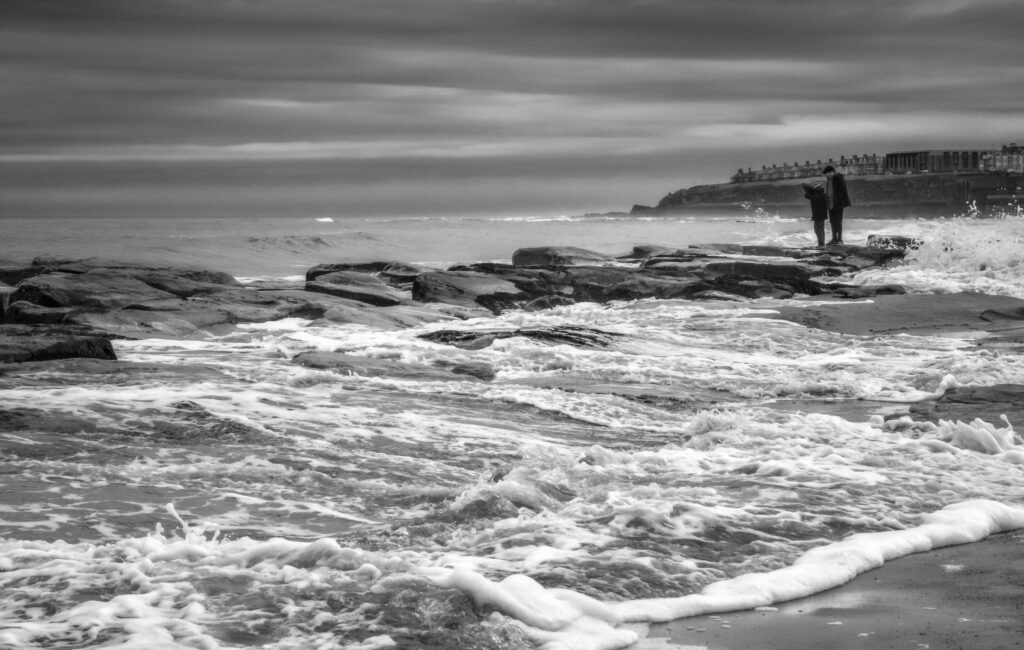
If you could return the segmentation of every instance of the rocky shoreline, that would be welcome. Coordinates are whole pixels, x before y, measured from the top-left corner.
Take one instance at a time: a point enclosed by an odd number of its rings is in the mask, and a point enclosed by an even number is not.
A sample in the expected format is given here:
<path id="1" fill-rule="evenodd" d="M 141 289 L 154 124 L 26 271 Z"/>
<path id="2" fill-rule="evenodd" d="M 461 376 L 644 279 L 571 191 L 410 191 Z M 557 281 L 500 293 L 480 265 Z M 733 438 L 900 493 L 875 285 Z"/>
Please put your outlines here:
<path id="1" fill-rule="evenodd" d="M 482 263 L 462 264 L 446 269 L 423 268 L 400 262 L 319 264 L 308 270 L 303 284 L 271 283 L 244 285 L 227 273 L 205 269 L 151 266 L 114 260 L 38 257 L 28 264 L 0 262 L 0 362 L 21 362 L 76 357 L 115 359 L 111 338 L 189 338 L 223 334 L 237 325 L 296 317 L 393 328 L 497 314 L 510 309 L 538 310 L 581 302 L 605 302 L 648 298 L 740 301 L 759 298 L 789 298 L 800 295 L 852 298 L 904 293 L 899 286 L 857 287 L 831 281 L 840 274 L 901 260 L 911 242 L 900 238 L 874 238 L 865 246 L 838 245 L 824 249 L 716 245 L 683 249 L 637 245 L 628 255 L 612 257 L 573 247 L 543 247 L 516 250 L 510 264 Z"/>
<path id="2" fill-rule="evenodd" d="M 194 339 L 230 333 L 240 324 L 299 318 L 390 329 L 492 316 L 508 310 L 538 311 L 581 302 L 603 303 L 644 299 L 681 299 L 739 306 L 761 297 L 792 301 L 775 309 L 774 317 L 825 330 L 854 335 L 931 334 L 960 336 L 965 332 L 985 332 L 974 343 L 997 350 L 1024 350 L 1024 299 L 976 294 L 909 295 L 899 285 L 853 286 L 836 281 L 837 276 L 875 266 L 899 264 L 915 242 L 907 238 L 871 236 L 866 246 L 842 245 L 821 249 L 729 245 L 711 245 L 681 249 L 643 245 L 618 258 L 571 247 L 542 247 L 516 250 L 511 264 L 477 263 L 436 270 L 398 262 L 320 264 L 308 269 L 303 283 L 269 282 L 244 285 L 227 273 L 204 269 L 154 266 L 99 259 L 74 260 L 40 257 L 25 265 L 0 261 L 0 374 L 10 373 L 24 363 L 76 360 L 101 373 L 109 370 L 106 364 L 118 363 L 112 340 L 149 338 Z M 1001 414 L 1024 420 L 1024 404 L 1018 403 L 1024 387 L 1013 385 L 951 390 L 934 403 L 914 409 L 921 419 L 985 417 L 996 422 Z M 485 327 L 472 330 L 440 328 L 422 336 L 432 341 L 465 349 L 480 349 L 511 335 L 582 347 L 606 347 L 616 335 L 578 326 L 510 329 Z M 319 352 L 297 356 L 293 361 L 305 366 L 377 376 L 399 373 L 491 381 L 495 371 L 483 363 L 419 368 L 391 368 L 395 362 L 350 358 L 343 353 Z"/>

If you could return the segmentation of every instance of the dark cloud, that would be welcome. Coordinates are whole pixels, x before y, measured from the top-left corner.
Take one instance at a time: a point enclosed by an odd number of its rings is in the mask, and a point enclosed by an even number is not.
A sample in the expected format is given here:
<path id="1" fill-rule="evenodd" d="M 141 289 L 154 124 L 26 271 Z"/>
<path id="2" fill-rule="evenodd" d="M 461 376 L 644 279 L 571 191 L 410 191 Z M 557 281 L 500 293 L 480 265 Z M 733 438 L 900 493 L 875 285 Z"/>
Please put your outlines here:
<path id="1" fill-rule="evenodd" d="M 34 211 L 87 209 L 138 210 L 151 197 L 150 209 L 231 210 L 316 209 L 419 210 L 426 195 L 437 208 L 574 211 L 567 199 L 587 198 L 577 209 L 625 208 L 688 184 L 719 181 L 740 166 L 923 146 L 992 146 L 1024 137 L 1018 90 L 1024 76 L 1011 54 L 1018 49 L 1012 0 L 868 0 L 831 4 L 805 0 L 233 0 L 5 0 L 0 3 L 0 210 Z"/>

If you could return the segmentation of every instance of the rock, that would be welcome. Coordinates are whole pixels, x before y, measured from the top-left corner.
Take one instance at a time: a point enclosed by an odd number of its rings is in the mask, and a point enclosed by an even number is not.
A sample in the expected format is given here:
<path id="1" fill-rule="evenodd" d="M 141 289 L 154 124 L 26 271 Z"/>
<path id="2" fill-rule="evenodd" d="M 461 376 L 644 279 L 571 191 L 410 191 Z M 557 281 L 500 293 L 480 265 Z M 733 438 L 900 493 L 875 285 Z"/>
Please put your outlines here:
<path id="1" fill-rule="evenodd" d="M 643 262 L 641 268 L 654 274 L 667 276 L 680 277 L 697 277 L 707 264 L 707 260 L 696 260 L 694 259 L 686 260 L 675 257 L 653 257 Z"/>
<path id="2" fill-rule="evenodd" d="M 98 428 L 96 422 L 88 418 L 63 412 L 53 412 L 49 409 L 35 408 L 18 408 L 8 409 L 0 405 L 0 431 L 6 432 L 23 433 L 27 431 L 45 431 L 59 434 L 42 446 L 23 436 L 7 437 L 4 442 L 5 455 L 12 454 L 22 458 L 34 458 L 40 460 L 67 458 L 81 452 L 80 448 L 76 448 L 77 438 L 86 432 L 93 432 Z M 40 362 L 50 366 L 53 361 Z M 30 361 L 18 366 L 31 365 Z M 6 368 L 0 367 L 0 374 Z"/>
<path id="3" fill-rule="evenodd" d="M 680 278 L 659 276 L 639 269 L 608 266 L 610 267 L 572 267 L 564 270 L 573 288 L 572 298 L 579 302 L 606 302 L 614 300 L 633 300 L 649 298 L 669 299 L 684 298 L 711 287 L 700 278 L 686 277 Z"/>
<path id="4" fill-rule="evenodd" d="M 404 298 L 401 294 L 379 279 L 368 274 L 351 271 L 336 271 L 318 276 L 315 280 L 306 282 L 305 290 L 337 296 L 377 306 L 395 306 L 401 304 Z"/>
<path id="5" fill-rule="evenodd" d="M 444 304 L 428 305 L 405 304 L 392 307 L 375 307 L 366 303 L 321 293 L 310 292 L 302 290 L 275 290 L 260 292 L 289 307 L 289 317 L 306 318 L 312 320 L 322 319 L 328 322 L 364 325 L 386 329 L 404 328 L 431 322 L 437 322 L 478 317 L 491 314 L 482 308 L 466 309 Z"/>
<path id="6" fill-rule="evenodd" d="M 393 264 L 400 264 L 400 262 L 388 261 L 380 261 L 376 262 L 356 263 L 335 263 L 319 264 L 314 266 L 307 270 L 305 278 L 307 282 L 315 280 L 319 277 L 327 274 L 342 271 L 351 271 L 370 274 L 373 273 L 380 273 Z"/>
<path id="7" fill-rule="evenodd" d="M 860 299 L 884 295 L 901 295 L 906 293 L 906 288 L 901 285 L 888 284 L 890 285 L 868 285 L 862 286 L 840 285 L 826 288 L 829 294 L 836 297 L 851 299 Z"/>
<path id="8" fill-rule="evenodd" d="M 697 293 L 690 297 L 691 300 L 713 300 L 733 302 L 744 302 L 747 297 L 731 293 L 715 290 L 705 290 Z"/>
<path id="9" fill-rule="evenodd" d="M 790 288 L 769 282 L 758 280 L 744 280 L 734 284 L 733 291 L 739 292 L 742 296 L 755 299 L 762 298 L 785 299 L 792 298 L 795 292 Z"/>
<path id="10" fill-rule="evenodd" d="M 529 312 L 534 312 L 564 306 L 572 305 L 577 302 L 569 297 L 561 295 L 549 295 L 537 298 L 529 302 L 523 306 L 523 310 Z"/>
<path id="11" fill-rule="evenodd" d="M 393 286 L 400 286 L 402 287 L 411 286 L 417 276 L 424 273 L 440 271 L 438 269 L 416 265 L 400 262 L 394 262 L 389 264 L 378 274 L 381 279 Z"/>
<path id="12" fill-rule="evenodd" d="M 4 316 L 9 306 L 11 296 L 15 290 L 15 288 L 0 281 L 0 322 L 3 322 Z"/>
<path id="13" fill-rule="evenodd" d="M 496 375 L 494 368 L 491 364 L 484 362 L 462 362 L 449 365 L 447 364 L 437 364 L 457 375 L 465 375 L 477 378 L 483 381 L 493 381 Z"/>
<path id="14" fill-rule="evenodd" d="M 452 266 L 448 271 L 467 271 L 485 273 L 511 282 L 527 298 L 551 295 L 572 295 L 571 283 L 566 271 L 561 269 L 555 270 L 540 268 L 523 268 L 507 264 L 491 263 L 477 263 L 473 264 Z"/>
<path id="15" fill-rule="evenodd" d="M 580 248 L 564 246 L 544 246 L 546 247 L 520 248 L 514 252 L 512 259 L 513 266 L 555 267 L 570 266 L 584 264 L 592 264 L 596 262 L 613 262 L 613 257 Z"/>
<path id="16" fill-rule="evenodd" d="M 701 248 L 709 250 L 732 254 L 743 254 L 743 246 L 739 244 L 723 243 L 712 243 L 710 244 L 705 244 L 700 247 Z"/>
<path id="17" fill-rule="evenodd" d="M 470 306 L 483 306 L 496 315 L 505 309 L 515 308 L 524 304 L 535 297 L 522 293 L 515 284 L 508 280 L 488 274 L 475 271 L 444 271 L 440 272 L 420 274 L 415 280 L 412 293 L 414 299 L 423 302 L 442 302 L 452 304 Z"/>
<path id="18" fill-rule="evenodd" d="M 971 422 L 977 418 L 997 426 L 1005 426 L 1001 420 L 1004 415 L 1014 424 L 1024 423 L 1024 385 L 1007 383 L 988 386 L 970 386 L 950 388 L 938 400 L 911 405 L 910 410 L 915 419 L 923 419 L 935 422 L 939 420 Z"/>
<path id="19" fill-rule="evenodd" d="M 18 301 L 10 304 L 4 313 L 4 322 L 10 324 L 55 324 L 68 322 L 71 315 L 77 312 L 76 308 L 70 307 L 43 307 L 24 301 Z"/>
<path id="20" fill-rule="evenodd" d="M 127 270 L 130 276 L 153 288 L 170 293 L 179 298 L 209 295 L 232 289 L 239 289 L 244 287 L 231 276 L 221 277 L 214 275 L 204 277 L 201 273 L 173 270 L 158 269 L 153 271 Z"/>
<path id="21" fill-rule="evenodd" d="M 832 245 L 826 251 L 826 257 L 833 259 L 853 270 L 857 270 L 886 264 L 893 261 L 902 260 L 905 255 L 905 250 L 898 248 L 887 248 L 868 246 L 843 245 Z"/>
<path id="22" fill-rule="evenodd" d="M 237 287 L 242 285 L 232 276 L 224 272 L 194 267 L 178 267 L 156 266 L 143 263 L 128 262 L 98 258 L 74 259 L 50 257 L 36 257 L 32 263 L 33 268 L 38 269 L 38 274 L 56 272 L 78 274 L 103 269 L 119 272 L 148 283 L 148 277 L 158 278 L 171 276 L 205 285 L 220 285 Z"/>
<path id="23" fill-rule="evenodd" d="M 80 328 L 43 327 L 26 328 L 22 326 L 0 325 L 0 362 L 7 363 L 73 358 L 117 359 L 110 339 Z"/>
<path id="24" fill-rule="evenodd" d="M 644 260 L 654 256 L 669 255 L 673 254 L 677 249 L 669 247 L 657 245 L 635 245 L 629 255 L 619 258 L 621 259 Z"/>
<path id="25" fill-rule="evenodd" d="M 44 307 L 74 307 L 101 310 L 118 309 L 132 304 L 177 297 L 172 293 L 158 289 L 123 273 L 104 269 L 79 273 L 55 272 L 38 275 L 20 282 L 11 297 L 11 302 L 24 301 Z"/>
<path id="26" fill-rule="evenodd" d="M 15 285 L 23 280 L 41 273 L 42 269 L 38 267 L 19 265 L 7 262 L 0 265 L 0 284 L 9 285 Z"/>
<path id="27" fill-rule="evenodd" d="M 240 283 L 228 274 L 203 269 L 150 267 L 116 262 L 91 260 L 73 261 L 38 258 L 32 263 L 39 272 L 21 281 L 11 296 L 12 301 L 24 300 L 42 307 L 75 307 L 89 309 L 113 309 L 133 304 L 210 294 L 242 287 Z"/>
<path id="28" fill-rule="evenodd" d="M 740 248 L 741 253 L 746 256 L 763 257 L 779 257 L 800 258 L 815 254 L 817 249 L 789 248 L 777 246 L 759 245 L 742 245 Z"/>
<path id="29" fill-rule="evenodd" d="M 555 344 L 565 344 L 583 348 L 600 348 L 607 347 L 620 335 L 591 328 L 568 326 L 557 326 L 545 328 L 524 328 L 512 330 L 439 330 L 418 336 L 419 338 L 464 349 L 482 349 L 497 340 L 519 336 Z"/>
<path id="30" fill-rule="evenodd" d="M 804 283 L 823 272 L 821 267 L 799 262 L 750 261 L 746 260 L 732 260 L 730 261 L 713 261 L 705 265 L 702 275 L 706 278 L 729 277 L 738 277 L 750 279 L 765 279 Z"/>
<path id="31" fill-rule="evenodd" d="M 302 353 L 293 358 L 293 362 L 306 367 L 365 377 L 393 377 L 423 381 L 463 381 L 467 378 L 489 381 L 494 378 L 494 370 L 489 364 L 464 363 L 439 366 L 429 366 L 348 354 L 340 352 L 311 351 Z"/>

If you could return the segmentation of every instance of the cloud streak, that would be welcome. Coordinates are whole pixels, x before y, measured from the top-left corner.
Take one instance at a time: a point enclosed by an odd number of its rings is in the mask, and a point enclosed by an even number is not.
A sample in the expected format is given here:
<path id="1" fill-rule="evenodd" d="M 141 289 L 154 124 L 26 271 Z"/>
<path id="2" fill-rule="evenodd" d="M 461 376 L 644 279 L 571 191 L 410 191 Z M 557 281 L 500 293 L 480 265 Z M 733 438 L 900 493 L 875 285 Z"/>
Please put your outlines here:
<path id="1" fill-rule="evenodd" d="M 195 213 L 288 209 L 368 213 L 424 210 L 422 197 L 430 194 L 429 210 L 576 212 L 627 208 L 692 183 L 722 181 L 738 167 L 916 147 L 984 147 L 1024 138 L 1018 92 L 1024 73 L 1010 55 L 1017 43 L 1007 0 L 834 3 L 744 0 L 259 0 L 213 3 L 196 0 L 4 0 L 0 13 L 0 214 L 188 209 Z"/>

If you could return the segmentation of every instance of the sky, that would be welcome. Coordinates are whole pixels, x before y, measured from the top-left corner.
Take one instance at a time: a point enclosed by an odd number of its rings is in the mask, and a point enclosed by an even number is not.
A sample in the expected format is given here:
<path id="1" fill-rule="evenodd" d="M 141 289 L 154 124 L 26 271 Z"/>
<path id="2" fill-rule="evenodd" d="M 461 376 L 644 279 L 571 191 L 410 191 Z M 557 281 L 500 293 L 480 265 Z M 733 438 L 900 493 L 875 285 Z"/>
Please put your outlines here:
<path id="1" fill-rule="evenodd" d="M 1019 3 L 1015 0 L 852 0 L 841 2 L 770 0 L 0 0 L 0 220 L 5 216 L 166 215 L 338 216 L 480 214 L 550 215 L 624 211 L 688 186 L 726 181 L 739 168 L 911 149 L 995 147 L 1024 140 Z"/>

